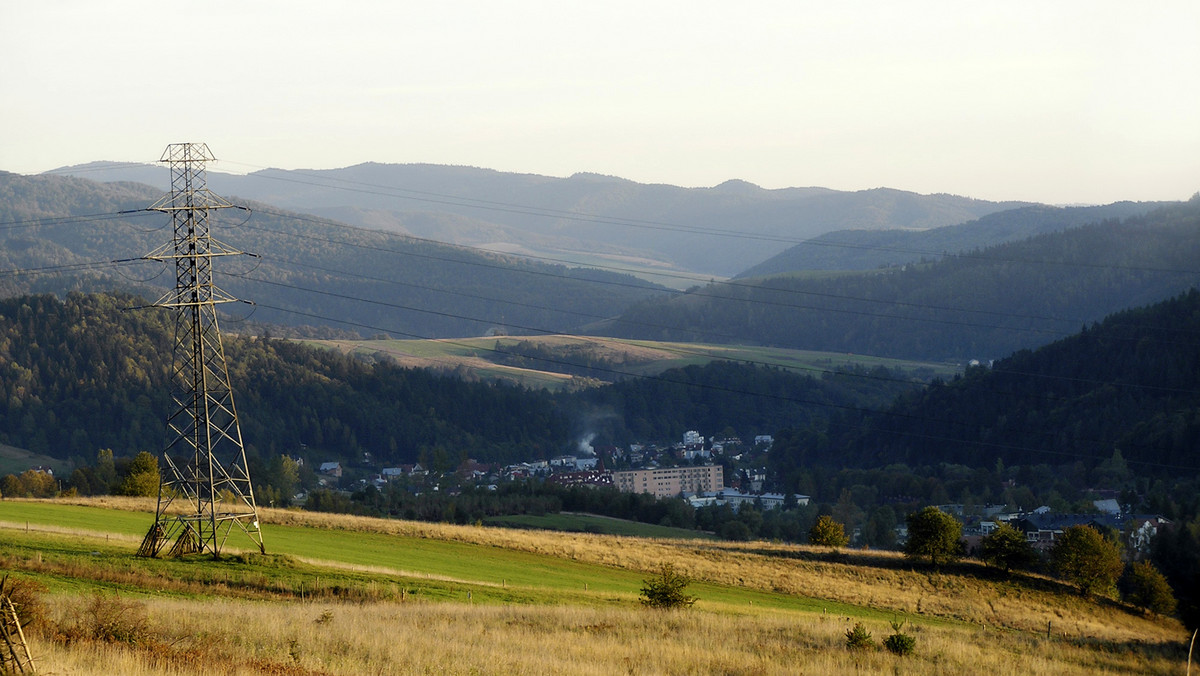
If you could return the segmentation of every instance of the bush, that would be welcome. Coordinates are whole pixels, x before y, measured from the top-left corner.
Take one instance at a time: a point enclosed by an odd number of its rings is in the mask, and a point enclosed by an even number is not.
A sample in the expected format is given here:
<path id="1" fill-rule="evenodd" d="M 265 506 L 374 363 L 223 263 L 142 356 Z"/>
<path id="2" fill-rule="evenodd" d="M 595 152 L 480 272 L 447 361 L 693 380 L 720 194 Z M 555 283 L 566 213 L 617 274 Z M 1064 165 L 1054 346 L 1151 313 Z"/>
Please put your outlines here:
<path id="1" fill-rule="evenodd" d="M 1153 613 L 1167 615 L 1173 613 L 1177 605 L 1173 592 L 1166 578 L 1148 560 L 1128 565 L 1120 581 L 1121 590 L 1126 601 Z"/>
<path id="2" fill-rule="evenodd" d="M 847 546 L 849 540 L 845 533 L 843 524 L 836 521 L 829 515 L 821 515 L 809 531 L 809 544 L 835 548 Z"/>
<path id="3" fill-rule="evenodd" d="M 690 581 L 686 576 L 675 572 L 672 564 L 664 563 L 661 567 L 658 575 L 644 580 L 641 592 L 641 602 L 648 607 L 667 609 L 689 607 L 695 603 L 696 597 L 689 596 L 684 592 Z"/>
<path id="4" fill-rule="evenodd" d="M 855 624 L 853 628 L 846 631 L 845 634 L 847 648 L 853 650 L 872 650 L 877 647 L 871 633 L 860 622 Z"/>
<path id="5" fill-rule="evenodd" d="M 906 621 L 890 622 L 894 633 L 885 640 L 884 645 L 887 650 L 899 656 L 904 656 L 911 655 L 915 649 L 915 638 L 902 632 L 902 628 Z"/>
<path id="6" fill-rule="evenodd" d="M 98 641 L 108 643 L 123 643 L 134 645 L 153 643 L 153 637 L 143 604 L 133 601 L 124 600 L 117 596 L 107 596 L 100 594 L 94 594 L 88 603 L 87 607 L 75 615 L 73 623 L 60 626 L 59 631 L 65 642 L 86 641 Z"/>
<path id="7" fill-rule="evenodd" d="M 0 599 L 6 598 L 11 601 L 16 611 L 18 619 L 23 629 L 36 628 L 45 621 L 45 607 L 42 601 L 42 596 L 46 590 L 45 586 L 35 580 L 24 578 L 11 578 L 6 574 L 0 581 Z M 7 607 L 2 607 L 3 612 L 7 613 Z"/>

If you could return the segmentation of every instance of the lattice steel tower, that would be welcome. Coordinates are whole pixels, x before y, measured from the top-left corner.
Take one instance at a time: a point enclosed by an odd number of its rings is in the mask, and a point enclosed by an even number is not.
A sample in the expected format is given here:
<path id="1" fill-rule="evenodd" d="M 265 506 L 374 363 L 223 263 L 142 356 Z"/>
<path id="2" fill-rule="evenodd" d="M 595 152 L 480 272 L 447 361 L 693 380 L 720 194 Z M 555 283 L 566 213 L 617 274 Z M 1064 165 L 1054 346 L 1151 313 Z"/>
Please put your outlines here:
<path id="1" fill-rule="evenodd" d="M 175 541 L 168 552 L 172 556 L 208 551 L 216 558 L 235 528 L 247 534 L 260 551 L 265 551 L 216 315 L 216 304 L 238 301 L 213 285 L 213 258 L 243 254 L 210 237 L 209 211 L 234 206 L 206 189 L 205 162 L 215 159 L 204 143 L 169 144 L 160 161 L 169 164 L 172 191 L 148 209 L 171 215 L 174 240 L 142 258 L 175 264 L 176 286 L 153 305 L 176 310 L 171 390 L 175 408 L 167 420 L 168 441 L 162 455 L 164 462 L 155 521 L 138 551 L 141 556 L 157 556 L 167 542 Z"/>

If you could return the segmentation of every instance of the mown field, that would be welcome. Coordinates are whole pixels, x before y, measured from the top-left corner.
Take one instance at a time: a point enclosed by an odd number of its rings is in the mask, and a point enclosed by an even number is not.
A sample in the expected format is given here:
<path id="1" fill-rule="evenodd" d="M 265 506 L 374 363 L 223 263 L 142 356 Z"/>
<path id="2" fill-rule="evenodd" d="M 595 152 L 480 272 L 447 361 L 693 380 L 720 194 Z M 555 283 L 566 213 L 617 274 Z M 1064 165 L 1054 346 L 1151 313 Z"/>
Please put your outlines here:
<path id="1" fill-rule="evenodd" d="M 152 502 L 99 498 L 73 501 L 0 500 L 0 567 L 14 578 L 44 586 L 42 622 L 31 629 L 31 644 L 40 673 L 229 674 L 794 674 L 799 673 L 1010 674 L 1181 673 L 1186 658 L 1184 629 L 1174 620 L 1151 618 L 1109 601 L 1082 598 L 1050 579 L 1020 576 L 1008 578 L 971 564 L 938 570 L 913 565 L 897 555 L 761 543 L 733 543 L 442 525 L 263 509 L 265 555 L 243 553 L 234 539 L 219 562 L 200 555 L 177 560 L 137 558 L 134 553 L 152 518 Z M 666 562 L 695 580 L 687 590 L 699 599 L 689 610 L 663 611 L 643 608 L 637 599 L 644 580 Z M 916 641 L 916 653 L 901 657 L 880 649 L 848 650 L 844 632 L 861 621 L 880 643 L 900 620 Z M 96 631 L 106 618 L 126 631 Z"/>
<path id="2" fill-rule="evenodd" d="M 639 376 L 654 375 L 669 369 L 704 364 L 718 360 L 744 361 L 816 375 L 837 368 L 860 366 L 868 368 L 882 366 L 928 377 L 950 377 L 959 369 L 958 364 L 917 362 L 859 355 L 752 346 L 629 340 L 608 338 L 553 335 L 537 336 L 415 340 L 304 340 L 307 344 L 372 358 L 390 358 L 403 365 L 416 368 L 466 369 L 484 379 L 513 381 L 528 387 L 554 389 L 587 384 L 587 380 L 556 371 L 553 362 L 546 363 L 544 369 L 514 366 L 501 363 L 502 355 L 495 351 L 497 345 L 510 346 L 520 342 L 532 343 L 551 353 L 561 353 L 561 362 L 572 363 L 581 348 L 615 372 Z M 597 385 L 604 379 L 593 379 Z"/>
<path id="3" fill-rule="evenodd" d="M 53 468 L 55 472 L 60 473 L 70 469 L 70 462 L 35 453 L 27 450 L 0 444 L 0 476 L 11 474 L 18 474 L 34 466 L 47 466 Z"/>
<path id="4" fill-rule="evenodd" d="M 715 535 L 701 531 L 650 524 L 599 515 L 561 512 L 553 514 L 539 515 L 511 515 L 492 517 L 484 520 L 484 525 L 580 533 L 588 533 L 657 538 L 696 539 L 716 540 Z"/>

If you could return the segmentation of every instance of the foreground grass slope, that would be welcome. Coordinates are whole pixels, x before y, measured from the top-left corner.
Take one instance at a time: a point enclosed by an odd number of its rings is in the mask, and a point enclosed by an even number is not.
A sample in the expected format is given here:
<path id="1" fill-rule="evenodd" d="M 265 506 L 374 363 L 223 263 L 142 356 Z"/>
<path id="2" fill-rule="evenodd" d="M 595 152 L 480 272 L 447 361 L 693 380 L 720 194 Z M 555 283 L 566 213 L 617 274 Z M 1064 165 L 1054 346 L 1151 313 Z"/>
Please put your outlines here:
<path id="1" fill-rule="evenodd" d="M 148 560 L 132 556 L 150 520 L 153 505 L 145 501 L 94 499 L 76 503 L 0 500 L 0 568 L 47 585 L 48 622 L 33 641 L 43 670 L 55 673 L 462 673 L 698 674 L 875 673 L 898 670 L 904 673 L 1177 673 L 1182 661 L 1183 629 L 1173 621 L 1148 618 L 1114 604 L 1078 598 L 1049 579 L 1023 577 L 1002 579 L 968 565 L 939 571 L 916 567 L 891 554 L 843 552 L 761 543 L 724 543 L 461 527 L 265 509 L 267 556 L 231 553 L 222 559 Z M 53 640 L 54 631 L 94 612 L 96 593 L 119 593 L 145 631 L 135 642 Z M 643 610 L 636 599 L 643 579 L 665 561 L 697 580 L 688 590 L 701 599 L 689 612 Z M 882 651 L 848 652 L 843 632 L 860 620 L 882 641 L 897 618 L 905 618 L 917 642 L 917 654 L 903 659 Z"/>

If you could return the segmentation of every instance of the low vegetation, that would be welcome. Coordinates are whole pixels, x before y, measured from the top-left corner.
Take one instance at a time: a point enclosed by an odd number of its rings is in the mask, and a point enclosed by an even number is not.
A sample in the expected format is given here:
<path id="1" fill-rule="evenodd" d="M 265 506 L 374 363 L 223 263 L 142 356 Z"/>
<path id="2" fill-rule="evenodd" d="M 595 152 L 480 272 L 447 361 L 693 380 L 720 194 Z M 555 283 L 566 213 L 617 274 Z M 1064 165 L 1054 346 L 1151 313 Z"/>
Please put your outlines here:
<path id="1" fill-rule="evenodd" d="M 809 531 L 809 544 L 816 546 L 824 546 L 836 549 L 847 545 L 849 540 L 845 533 L 843 524 L 826 515 L 821 515 Z"/>
<path id="2" fill-rule="evenodd" d="M 660 566 L 658 573 L 643 581 L 640 601 L 647 607 L 663 609 L 674 609 L 690 607 L 696 602 L 697 597 L 687 595 L 686 589 L 690 583 L 690 579 L 674 570 L 673 564 L 665 563 Z"/>
<path id="3" fill-rule="evenodd" d="M 884 646 L 889 652 L 900 656 L 911 655 L 915 649 L 916 641 L 914 637 L 903 632 L 904 620 L 898 622 L 894 621 L 889 624 L 894 632 L 885 639 Z"/>
<path id="4" fill-rule="evenodd" d="M 985 566 L 964 562 L 933 569 L 916 568 L 899 554 L 847 550 L 831 561 L 826 549 L 760 542 L 732 543 L 536 532 L 263 509 L 269 555 L 230 553 L 219 561 L 198 557 L 179 560 L 140 559 L 132 555 L 152 512 L 152 501 L 130 497 L 74 501 L 0 501 L 0 567 L 41 586 L 43 624 L 30 638 L 40 669 L 55 673 L 242 674 L 424 673 L 475 674 L 525 673 L 634 674 L 683 673 L 761 674 L 879 672 L 937 674 L 984 670 L 995 674 L 1176 673 L 1185 658 L 1181 625 L 1103 600 L 1083 598 L 1055 580 L 1018 573 L 999 579 Z M 638 587 L 661 578 L 663 569 L 690 581 L 683 596 L 696 598 L 687 613 L 653 613 L 642 607 Z M 902 655 L 884 640 L 885 650 L 847 651 L 846 638 L 856 625 L 872 636 L 904 634 L 917 648 Z"/>

